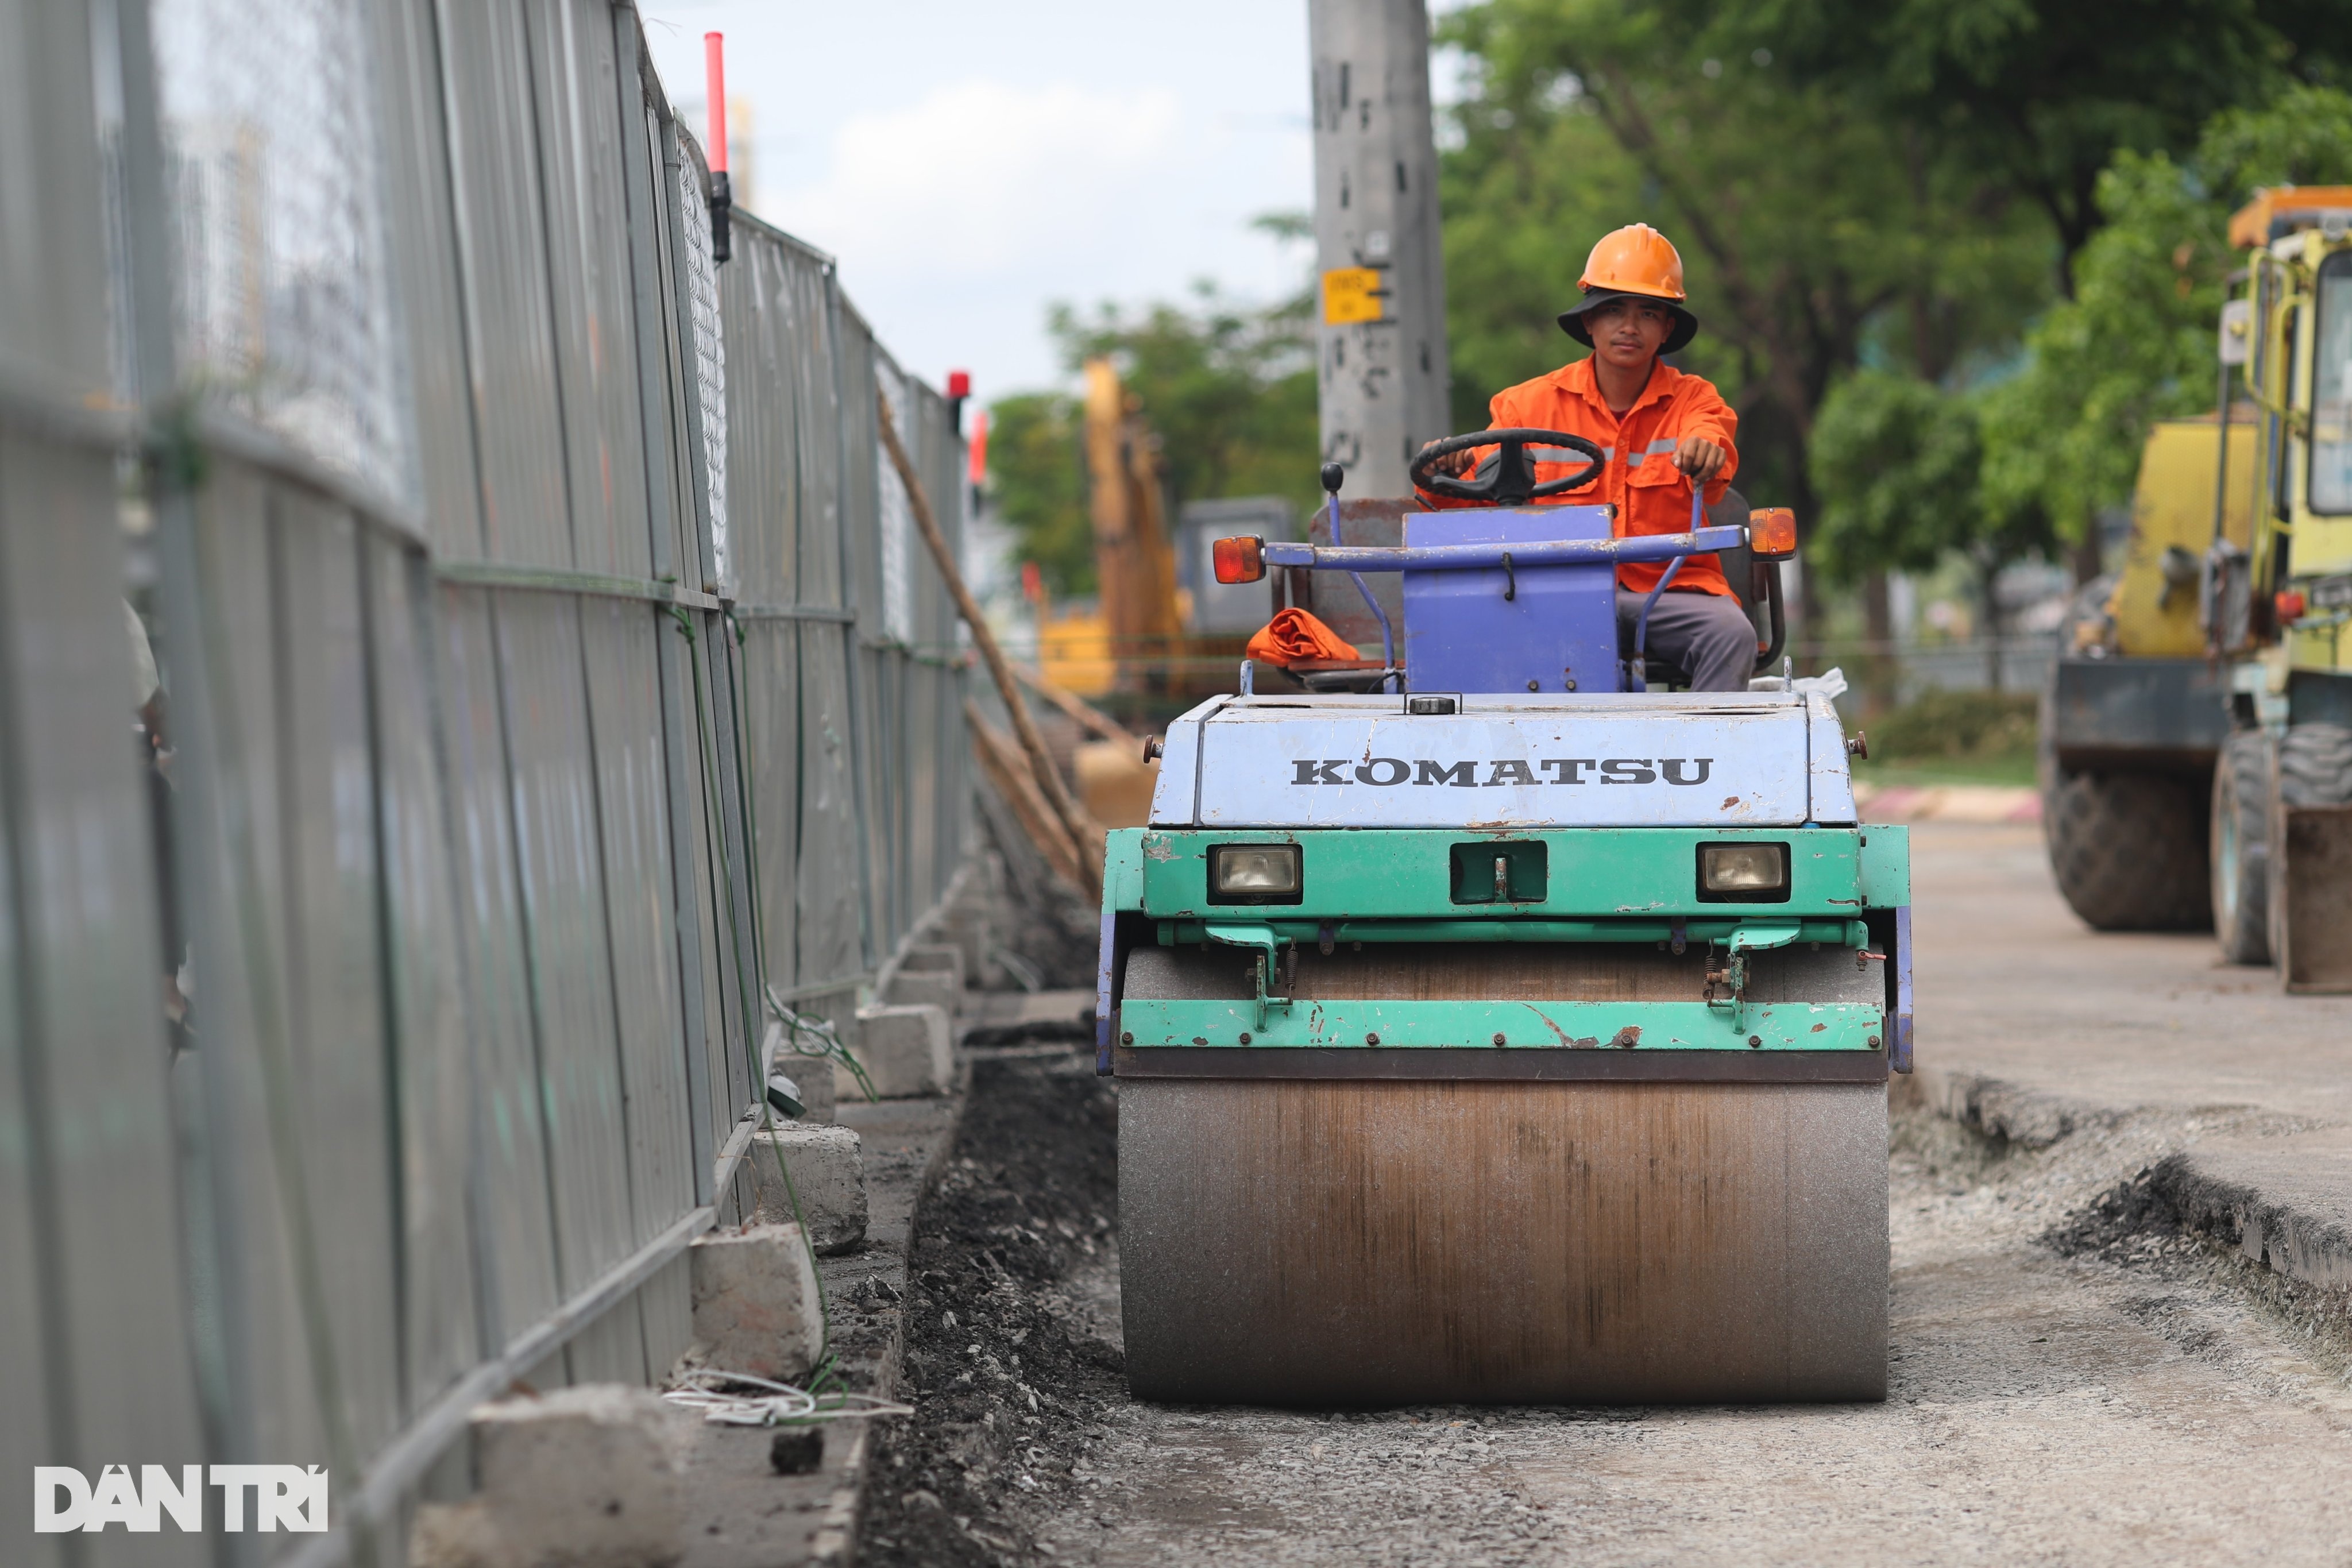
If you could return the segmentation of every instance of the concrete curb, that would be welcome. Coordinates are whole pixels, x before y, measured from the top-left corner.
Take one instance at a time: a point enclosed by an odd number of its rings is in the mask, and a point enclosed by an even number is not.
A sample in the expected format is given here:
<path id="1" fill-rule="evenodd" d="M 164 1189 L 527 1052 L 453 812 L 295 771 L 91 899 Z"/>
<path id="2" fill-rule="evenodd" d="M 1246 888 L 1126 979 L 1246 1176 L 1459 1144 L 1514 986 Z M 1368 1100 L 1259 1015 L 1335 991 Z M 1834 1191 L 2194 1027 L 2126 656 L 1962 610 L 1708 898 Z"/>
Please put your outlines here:
<path id="1" fill-rule="evenodd" d="M 2151 1172 L 2152 1184 L 2188 1225 L 2235 1243 L 2248 1259 L 2292 1279 L 2329 1290 L 2352 1289 L 2352 1140 L 2341 1131 L 2272 1140 L 2257 1147 L 2236 1142 L 2193 1148 L 2164 1158 Z"/>
<path id="2" fill-rule="evenodd" d="M 1922 1064 L 1910 1077 L 1895 1079 L 1893 1093 L 1895 1106 L 1923 1108 L 1988 1138 L 2032 1149 L 2048 1148 L 2080 1130 L 2115 1124 L 2131 1114 L 2128 1110 L 2027 1086 L 1989 1075 Z"/>
<path id="3" fill-rule="evenodd" d="M 2352 1291 L 2352 1128 L 2322 1128 L 2255 1138 L 2226 1135 L 2166 1154 L 2148 1168 L 2148 1184 L 2185 1226 L 2237 1247 L 2248 1260 L 2285 1278 L 2326 1290 Z M 1898 1079 L 1894 1094 L 1896 1106 L 1924 1109 L 1990 1139 L 2033 1150 L 2047 1149 L 2077 1131 L 2116 1126 L 2142 1112 L 2142 1108 L 2103 1104 L 1965 1070 L 1923 1067 L 1907 1082 Z"/>

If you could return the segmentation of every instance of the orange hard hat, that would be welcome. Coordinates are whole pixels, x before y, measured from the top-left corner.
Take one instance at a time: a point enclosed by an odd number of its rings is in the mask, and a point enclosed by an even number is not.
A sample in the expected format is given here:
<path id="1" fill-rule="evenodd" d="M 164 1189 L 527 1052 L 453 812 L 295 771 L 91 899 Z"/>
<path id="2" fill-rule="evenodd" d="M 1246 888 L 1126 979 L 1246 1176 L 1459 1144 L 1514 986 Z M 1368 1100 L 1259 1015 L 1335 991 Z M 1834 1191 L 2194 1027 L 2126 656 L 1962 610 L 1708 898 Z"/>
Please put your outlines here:
<path id="1" fill-rule="evenodd" d="M 1677 323 L 1659 352 L 1671 353 L 1685 345 L 1696 334 L 1697 320 L 1684 305 L 1685 294 L 1683 268 L 1679 254 L 1663 234 L 1646 224 L 1635 223 L 1605 234 L 1591 250 L 1579 281 L 1585 296 L 1577 306 L 1557 318 L 1563 331 L 1589 347 L 1592 342 L 1580 319 L 1586 312 L 1612 300 L 1632 295 L 1664 302 L 1675 313 Z"/>
<path id="2" fill-rule="evenodd" d="M 1647 225 L 1639 223 L 1623 226 L 1602 237 L 1591 252 L 1579 283 L 1582 289 L 1639 294 L 1676 301 L 1685 300 L 1683 266 L 1677 251 L 1663 234 Z"/>

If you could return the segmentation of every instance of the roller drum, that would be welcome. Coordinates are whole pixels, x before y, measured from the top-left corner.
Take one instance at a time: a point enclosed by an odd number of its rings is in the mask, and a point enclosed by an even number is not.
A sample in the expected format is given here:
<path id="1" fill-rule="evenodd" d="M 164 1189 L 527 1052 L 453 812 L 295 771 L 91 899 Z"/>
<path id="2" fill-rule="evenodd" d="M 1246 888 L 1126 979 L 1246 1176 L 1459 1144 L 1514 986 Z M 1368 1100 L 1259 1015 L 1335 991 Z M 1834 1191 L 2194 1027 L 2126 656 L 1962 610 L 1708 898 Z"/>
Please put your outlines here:
<path id="1" fill-rule="evenodd" d="M 1885 1396 L 1888 1258 L 1885 1083 L 1354 1079 L 1238 1077 L 1126 1077 L 1120 1088 L 1119 1168 L 1123 1313 L 1129 1380 L 1138 1396 L 1166 1401 L 1318 1406 L 1447 1403 L 1622 1404 L 1874 1400 Z M 1433 1076 L 1463 1052 L 1427 1051 Z"/>

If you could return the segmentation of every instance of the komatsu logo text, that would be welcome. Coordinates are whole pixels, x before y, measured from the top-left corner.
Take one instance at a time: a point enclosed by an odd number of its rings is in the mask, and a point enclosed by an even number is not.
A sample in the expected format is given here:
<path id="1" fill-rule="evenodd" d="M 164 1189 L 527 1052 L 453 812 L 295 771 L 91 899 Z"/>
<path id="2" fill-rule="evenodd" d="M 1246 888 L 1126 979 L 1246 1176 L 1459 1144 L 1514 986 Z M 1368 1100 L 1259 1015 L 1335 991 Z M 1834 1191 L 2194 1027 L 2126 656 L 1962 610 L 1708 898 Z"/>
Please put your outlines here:
<path id="1" fill-rule="evenodd" d="M 1399 785 L 1474 787 L 1554 784 L 1651 784 L 1662 780 L 1669 785 L 1694 786 L 1708 781 L 1712 758 L 1604 759 L 1565 758 L 1438 761 L 1375 757 L 1358 762 L 1350 759 L 1295 760 L 1293 785 L 1339 785 L 1358 784 L 1380 787 Z"/>

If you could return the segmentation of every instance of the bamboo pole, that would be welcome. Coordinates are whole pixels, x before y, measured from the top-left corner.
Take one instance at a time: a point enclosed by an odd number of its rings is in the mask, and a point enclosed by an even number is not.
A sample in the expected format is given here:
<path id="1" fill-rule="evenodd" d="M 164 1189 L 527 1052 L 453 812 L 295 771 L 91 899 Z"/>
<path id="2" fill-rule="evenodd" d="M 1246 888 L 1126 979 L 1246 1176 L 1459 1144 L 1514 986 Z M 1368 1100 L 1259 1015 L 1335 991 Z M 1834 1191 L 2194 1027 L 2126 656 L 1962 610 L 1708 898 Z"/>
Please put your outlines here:
<path id="1" fill-rule="evenodd" d="M 1141 739 L 1080 697 L 1049 683 L 1040 672 L 1023 665 L 1015 665 L 1013 673 L 1026 687 L 1097 739 L 1125 744 L 1139 749 Z"/>
<path id="2" fill-rule="evenodd" d="M 974 753 L 991 786 L 1004 802 L 1053 870 L 1076 887 L 1086 880 L 1077 853 L 1031 777 L 1017 742 L 988 722 L 972 699 L 967 698 L 963 706 L 974 742 Z"/>
<path id="3" fill-rule="evenodd" d="M 1039 789 L 1071 841 L 1081 874 L 1080 888 L 1089 899 L 1100 899 L 1105 832 L 1075 799 L 1048 755 L 1012 668 L 966 584 L 911 460 L 898 435 L 887 398 L 877 391 L 877 427 L 882 442 L 908 495 L 910 509 L 961 616 L 969 628 L 1003 700 Z"/>

